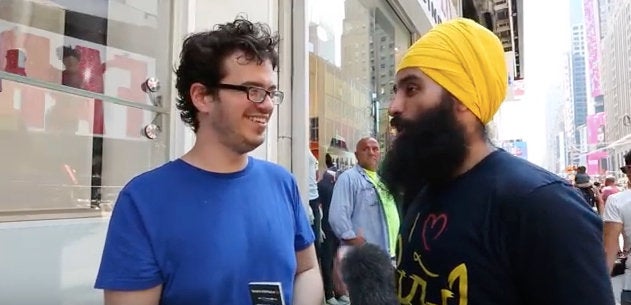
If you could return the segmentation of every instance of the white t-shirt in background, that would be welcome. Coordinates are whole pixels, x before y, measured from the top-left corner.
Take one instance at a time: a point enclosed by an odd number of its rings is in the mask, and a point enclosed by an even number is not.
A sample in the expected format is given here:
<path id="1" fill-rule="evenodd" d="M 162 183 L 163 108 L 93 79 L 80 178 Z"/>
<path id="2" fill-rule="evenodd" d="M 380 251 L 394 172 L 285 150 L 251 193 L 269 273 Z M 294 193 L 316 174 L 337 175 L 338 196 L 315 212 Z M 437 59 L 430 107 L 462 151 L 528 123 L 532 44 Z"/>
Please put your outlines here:
<path id="1" fill-rule="evenodd" d="M 623 229 L 624 241 L 631 241 L 631 190 L 626 190 L 624 191 L 610 195 L 607 199 L 603 216 L 603 221 L 619 223 L 623 224 Z M 631 272 L 627 271 L 624 275 L 625 278 L 623 288 L 625 290 L 631 290 Z M 631 245 L 624 244 L 622 249 L 627 250 L 631 249 Z M 631 260 L 627 260 L 626 265 L 627 269 L 631 268 Z"/>

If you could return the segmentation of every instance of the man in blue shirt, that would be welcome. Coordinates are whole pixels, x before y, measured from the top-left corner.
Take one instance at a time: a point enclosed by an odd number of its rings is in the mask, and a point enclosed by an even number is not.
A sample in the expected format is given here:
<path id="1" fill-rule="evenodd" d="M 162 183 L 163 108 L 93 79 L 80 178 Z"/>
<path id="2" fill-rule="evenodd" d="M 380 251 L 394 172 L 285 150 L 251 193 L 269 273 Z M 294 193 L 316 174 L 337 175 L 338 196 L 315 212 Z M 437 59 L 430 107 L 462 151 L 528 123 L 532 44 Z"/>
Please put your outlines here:
<path id="1" fill-rule="evenodd" d="M 181 158 L 134 178 L 121 192 L 112 214 L 100 268 L 95 287 L 105 290 L 105 305 L 168 305 L 195 304 L 218 305 L 251 303 L 250 283 L 274 283 L 286 304 L 319 305 L 323 300 L 323 288 L 313 243 L 314 236 L 302 206 L 296 182 L 289 172 L 274 164 L 248 157 L 247 153 L 264 143 L 266 128 L 275 106 L 283 100 L 283 93 L 276 89 L 274 71 L 278 62 L 277 46 L 279 37 L 271 34 L 267 26 L 238 18 L 234 22 L 221 25 L 215 30 L 191 35 L 184 42 L 177 72 L 178 107 L 181 118 L 197 133 L 194 147 Z"/>
<path id="2" fill-rule="evenodd" d="M 369 137 L 358 140 L 355 154 L 358 162 L 355 166 L 343 172 L 337 179 L 332 194 L 329 213 L 329 222 L 332 230 L 343 245 L 359 246 L 366 242 L 377 245 L 384 251 L 394 257 L 394 249 L 396 234 L 399 229 L 399 217 L 396 205 L 391 195 L 385 190 L 376 172 L 380 156 L 380 147 L 376 139 Z"/>

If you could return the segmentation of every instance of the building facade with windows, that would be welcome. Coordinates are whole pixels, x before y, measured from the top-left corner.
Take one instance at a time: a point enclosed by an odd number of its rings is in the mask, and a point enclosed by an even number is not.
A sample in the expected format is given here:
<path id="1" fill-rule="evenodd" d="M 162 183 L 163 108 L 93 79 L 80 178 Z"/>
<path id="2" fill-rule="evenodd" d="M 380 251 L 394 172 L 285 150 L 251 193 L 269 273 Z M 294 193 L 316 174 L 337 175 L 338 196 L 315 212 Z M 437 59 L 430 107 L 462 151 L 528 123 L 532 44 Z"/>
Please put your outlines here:
<path id="1" fill-rule="evenodd" d="M 628 21 L 631 17 L 631 1 L 627 0 L 604 2 L 608 8 L 606 20 L 607 21 L 602 42 L 603 53 L 602 68 L 602 76 L 604 99 L 604 109 L 606 116 L 604 137 L 606 142 L 609 156 L 609 169 L 620 176 L 619 167 L 624 165 L 624 154 L 631 149 L 631 31 L 631 25 Z"/>
<path id="2" fill-rule="evenodd" d="M 264 144 L 251 154 L 256 157 L 279 163 L 294 173 L 304 196 L 307 182 L 306 146 L 318 151 L 322 160 L 325 152 L 336 153 L 336 162 L 349 166 L 355 162 L 351 152 L 358 138 L 383 129 L 385 119 L 384 102 L 388 99 L 396 62 L 413 40 L 439 21 L 456 17 L 463 6 L 460 0 L 395 0 L 381 1 L 359 0 L 247 0 L 243 1 L 155 0 L 129 1 L 105 0 L 7 0 L 0 4 L 0 161 L 0 246 L 0 304 L 100 304 L 102 292 L 92 289 L 99 262 L 110 213 L 119 191 L 130 178 L 180 156 L 193 145 L 195 135 L 181 123 L 175 104 L 173 69 L 186 33 L 209 29 L 215 24 L 230 21 L 240 14 L 251 20 L 265 22 L 282 35 L 278 83 L 286 98 L 276 109 Z"/>

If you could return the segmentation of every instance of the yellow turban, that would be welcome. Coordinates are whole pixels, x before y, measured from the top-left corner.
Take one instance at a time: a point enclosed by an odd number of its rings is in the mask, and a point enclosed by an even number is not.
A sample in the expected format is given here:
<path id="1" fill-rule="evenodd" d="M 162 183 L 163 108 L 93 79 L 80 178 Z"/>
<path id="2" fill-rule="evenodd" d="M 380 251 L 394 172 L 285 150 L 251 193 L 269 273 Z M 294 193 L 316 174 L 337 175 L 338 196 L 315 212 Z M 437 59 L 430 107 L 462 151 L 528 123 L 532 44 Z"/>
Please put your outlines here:
<path id="1" fill-rule="evenodd" d="M 397 71 L 405 68 L 416 67 L 454 96 L 479 118 L 485 124 L 490 122 L 505 98 L 508 84 L 508 78 L 503 46 L 496 35 L 479 24 L 469 19 L 457 18 L 437 25 L 410 47 L 399 64 Z"/>

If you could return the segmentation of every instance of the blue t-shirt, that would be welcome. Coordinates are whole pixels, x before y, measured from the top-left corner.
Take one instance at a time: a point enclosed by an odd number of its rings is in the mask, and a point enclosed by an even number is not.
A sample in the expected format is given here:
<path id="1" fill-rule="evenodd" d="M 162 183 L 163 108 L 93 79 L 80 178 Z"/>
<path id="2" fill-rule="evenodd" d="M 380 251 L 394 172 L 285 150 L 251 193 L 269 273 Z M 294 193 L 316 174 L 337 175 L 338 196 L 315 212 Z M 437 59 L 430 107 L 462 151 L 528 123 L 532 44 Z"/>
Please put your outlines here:
<path id="1" fill-rule="evenodd" d="M 297 265 L 295 253 L 308 247 L 314 242 L 314 236 L 303 209 L 295 180 L 286 170 L 279 166 L 265 161 L 249 158 L 247 167 L 241 171 L 227 174 L 212 173 L 195 167 L 179 159 L 136 177 L 121 191 L 111 217 L 100 268 L 95 287 L 101 289 L 124 291 L 144 290 L 162 284 L 163 288 L 160 305 L 198 304 L 218 305 L 251 303 L 248 287 L 249 282 L 281 282 L 286 303 L 292 304 L 293 287 Z"/>
<path id="2" fill-rule="evenodd" d="M 589 208 L 579 193 L 571 186 L 553 174 L 500 150 L 491 154 L 468 172 L 442 187 L 426 187 L 409 208 L 401 227 L 398 249 L 397 282 L 401 304 L 446 304 L 501 305 L 535 304 L 544 305 L 570 304 L 581 305 L 614 305 L 611 284 L 605 263 L 605 256 L 602 241 L 602 221 Z"/>

